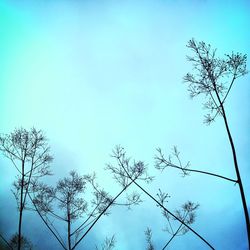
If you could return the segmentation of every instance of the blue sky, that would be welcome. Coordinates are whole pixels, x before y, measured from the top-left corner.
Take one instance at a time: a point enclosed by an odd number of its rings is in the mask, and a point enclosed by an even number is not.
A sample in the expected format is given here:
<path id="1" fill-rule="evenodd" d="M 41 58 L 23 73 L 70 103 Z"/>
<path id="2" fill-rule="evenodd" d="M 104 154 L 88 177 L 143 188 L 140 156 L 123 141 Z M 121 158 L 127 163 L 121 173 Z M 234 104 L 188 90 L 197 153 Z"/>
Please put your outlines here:
<path id="1" fill-rule="evenodd" d="M 20 126 L 27 128 L 34 126 L 45 131 L 49 139 L 54 157 L 53 169 L 55 176 L 51 178 L 51 182 L 64 175 L 71 169 L 78 169 L 80 173 L 97 172 L 100 183 L 114 194 L 120 189 L 114 185 L 111 177 L 103 169 L 110 160 L 109 154 L 115 145 L 121 144 L 132 157 L 146 162 L 151 173 L 156 176 L 154 183 L 147 187 L 154 195 L 160 187 L 171 195 L 169 206 L 174 210 L 188 199 L 201 204 L 194 227 L 218 249 L 244 249 L 246 238 L 243 215 L 237 187 L 219 180 L 194 174 L 184 179 L 180 177 L 178 171 L 170 170 L 161 174 L 154 170 L 154 160 L 155 148 L 160 147 L 168 154 L 173 145 L 177 145 L 184 159 L 191 161 L 192 167 L 223 174 L 232 178 L 235 176 L 228 142 L 222 120 L 218 119 L 216 123 L 208 127 L 202 123 L 204 112 L 200 99 L 191 101 L 182 80 L 183 75 L 192 69 L 185 57 L 189 52 L 186 47 L 187 41 L 193 37 L 209 43 L 218 50 L 219 56 L 235 50 L 250 55 L 249 11 L 250 5 L 248 1 L 95 1 L 13 1 L 0 2 L 0 110 L 1 114 L 0 133 L 7 133 Z M 144 231 L 148 225 L 153 228 L 153 240 L 159 248 L 169 236 L 160 230 L 165 226 L 160 212 L 148 198 L 143 196 L 145 202 L 131 211 L 114 208 L 110 216 L 101 220 L 82 246 L 90 250 L 94 240 L 99 242 L 107 235 L 115 233 L 117 240 L 117 249 L 145 249 Z M 249 150 L 250 142 L 248 135 L 250 117 L 248 108 L 250 95 L 249 74 L 236 83 L 226 104 L 230 124 L 236 145 L 245 190 L 250 190 L 250 185 L 247 181 L 249 174 Z M 16 172 L 5 159 L 1 157 L 2 172 L 1 179 L 1 199 L 6 200 L 0 204 L 2 225 L 7 225 L 6 235 L 14 233 L 16 220 L 4 216 L 11 208 L 15 214 L 15 205 L 10 188 Z M 185 237 L 177 238 L 168 249 L 206 249 L 206 245 L 189 232 Z M 32 239 L 39 248 L 41 237 L 30 234 Z M 42 228 L 42 224 L 38 221 L 34 228 Z M 46 228 L 41 235 L 46 235 Z M 26 228 L 28 235 L 30 229 Z"/>

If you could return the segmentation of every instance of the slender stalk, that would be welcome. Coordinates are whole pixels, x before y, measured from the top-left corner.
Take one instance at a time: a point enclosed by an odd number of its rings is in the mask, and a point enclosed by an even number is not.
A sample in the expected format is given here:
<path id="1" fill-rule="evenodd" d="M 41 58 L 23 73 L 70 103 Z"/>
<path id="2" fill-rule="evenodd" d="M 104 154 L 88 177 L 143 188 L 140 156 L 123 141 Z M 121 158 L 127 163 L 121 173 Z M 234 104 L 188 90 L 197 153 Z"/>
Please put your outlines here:
<path id="1" fill-rule="evenodd" d="M 224 106 L 225 101 L 236 79 L 237 78 L 246 74 L 246 55 L 241 56 L 238 52 L 236 55 L 228 56 L 230 61 L 226 61 L 219 59 L 214 60 L 215 50 L 211 56 L 210 53 L 210 45 L 206 45 L 202 42 L 198 44 L 193 39 L 189 41 L 188 47 L 191 48 L 196 54 L 198 60 L 191 57 L 190 60 L 194 62 L 195 69 L 198 70 L 198 80 L 197 91 L 194 87 L 194 96 L 201 93 L 210 94 L 217 111 L 212 120 L 216 117 L 219 112 L 222 115 L 230 145 L 232 153 L 233 158 L 233 162 L 235 170 L 241 198 L 244 213 L 248 239 L 248 249 L 250 249 L 250 222 L 248 209 L 238 163 L 237 159 L 237 155 L 235 147 L 230 128 L 228 122 L 226 112 Z M 225 95 L 221 95 L 224 85 L 223 81 L 218 80 L 220 75 L 223 77 L 223 73 L 228 74 L 233 76 L 230 84 Z M 193 75 L 188 75 L 185 79 L 192 84 L 193 80 Z M 202 90 L 202 87 L 206 87 L 209 86 L 207 90 Z M 217 73 L 218 66 L 221 72 Z M 202 68 L 196 67 L 198 64 Z M 199 91 L 201 88 L 201 92 Z"/>
<path id="2" fill-rule="evenodd" d="M 50 215 L 51 216 L 63 221 L 67 221 L 67 220 L 53 212 L 54 211 L 50 211 L 48 212 Z"/>
<path id="3" fill-rule="evenodd" d="M 237 178 L 237 181 L 239 185 L 240 193 L 243 207 L 245 218 L 246 226 L 247 230 L 248 242 L 248 247 L 250 250 L 250 222 L 248 210 L 243 186 L 240 173 L 238 164 L 236 151 L 234 143 L 229 126 L 227 119 L 227 118 L 223 103 L 220 98 L 219 94 L 217 90 L 216 85 L 214 80 L 212 80 L 212 81 L 217 98 L 220 104 L 221 110 L 222 110 L 223 118 L 225 126 L 232 152 L 234 165 Z"/>
<path id="4" fill-rule="evenodd" d="M 164 246 L 162 249 L 162 250 L 166 249 L 166 248 L 178 233 L 182 226 L 182 224 L 180 224 L 180 225 L 176 231 L 169 240 Z"/>
<path id="5" fill-rule="evenodd" d="M 162 250 L 166 249 L 166 248 L 171 242 L 181 229 L 183 225 L 184 224 L 180 224 L 175 233 L 174 232 L 172 236 L 162 249 Z M 183 221 L 185 221 L 186 218 L 188 214 L 188 211 L 184 217 Z"/>
<path id="6" fill-rule="evenodd" d="M 22 227 L 22 218 L 24 206 L 23 201 L 24 182 L 24 160 L 22 160 L 22 172 L 21 187 L 20 204 L 19 212 L 19 216 L 18 233 L 18 250 L 21 250 L 21 243 Z"/>
<path id="7" fill-rule="evenodd" d="M 67 225 L 68 223 L 67 227 L 68 225 L 68 246 L 69 250 L 71 250 L 71 222 L 69 218 Z"/>
<path id="8" fill-rule="evenodd" d="M 136 186 L 140 189 L 148 196 L 154 201 L 164 210 L 177 220 L 182 224 L 184 225 L 197 236 L 204 242 L 212 249 L 214 249 L 204 238 L 189 226 L 183 221 L 181 220 L 171 212 L 165 207 L 155 198 L 141 186 L 136 182 L 136 179 L 133 179 L 129 174 L 124 166 L 124 165 L 119 157 L 117 157 L 118 161 L 119 161 L 120 165 L 124 170 L 127 175 Z"/>
<path id="9" fill-rule="evenodd" d="M 29 172 L 29 178 L 28 176 L 27 186 L 24 193 L 24 197 L 23 201 L 24 199 L 23 205 L 23 207 L 26 201 L 27 194 L 29 189 L 30 184 L 33 170 L 34 164 L 34 157 L 33 155 L 31 162 L 31 168 Z M 24 174 L 25 175 L 28 173 Z"/>
<path id="10" fill-rule="evenodd" d="M 184 170 L 183 168 L 173 164 L 171 164 L 171 167 L 179 169 L 183 171 L 194 172 L 208 175 L 216 177 L 227 180 L 228 181 L 235 182 L 233 183 L 238 183 L 238 180 L 232 179 L 224 176 L 209 172 L 205 171 L 204 171 L 193 169 L 185 168 Z"/>
<path id="11" fill-rule="evenodd" d="M 239 169 L 238 164 L 237 158 L 236 151 L 231 133 L 229 127 L 225 111 L 223 105 L 223 103 L 221 107 L 222 109 L 224 122 L 226 127 L 226 129 L 230 144 L 233 156 L 233 158 L 236 174 L 238 181 L 240 192 L 242 203 L 244 211 L 246 224 L 248 240 L 248 247 L 250 250 L 250 222 L 247 204 L 245 196 L 245 194 L 243 186 Z"/>
<path id="12" fill-rule="evenodd" d="M 227 91 L 227 92 L 224 97 L 222 101 L 222 103 L 223 105 L 231 89 L 236 78 L 235 75 L 234 76 Z M 218 109 L 213 118 L 214 120 L 216 116 L 217 116 L 219 112 Z"/>
<path id="13" fill-rule="evenodd" d="M 221 111 L 225 126 L 232 152 L 234 165 L 237 178 L 237 182 L 239 185 L 240 193 L 244 212 L 247 231 L 248 241 L 248 249 L 250 249 L 250 223 L 248 209 L 242 182 L 238 164 L 236 151 L 234 143 L 229 126 L 227 119 L 226 113 L 224 107 L 224 102 L 229 93 L 234 82 L 236 78 L 235 73 L 234 75 L 226 95 L 222 101 L 218 91 L 215 79 L 212 72 L 210 68 L 207 68 L 202 59 L 198 50 L 196 48 L 196 53 L 197 53 L 199 57 L 203 67 L 207 71 L 208 75 L 208 77 L 212 83 L 214 92 L 219 103 L 219 111 L 221 108 Z M 216 106 L 218 104 L 213 100 Z"/>
<path id="14" fill-rule="evenodd" d="M 95 211 L 99 206 L 99 204 L 98 204 L 91 213 L 85 221 L 76 229 L 71 233 L 71 236 L 75 234 L 77 231 L 81 231 L 81 229 L 90 219 L 93 215 Z"/>
<path id="15" fill-rule="evenodd" d="M 68 246 L 69 250 L 71 250 L 71 220 L 70 209 L 69 200 L 68 198 L 67 205 L 67 225 L 68 241 Z"/>
<path id="16" fill-rule="evenodd" d="M 181 220 L 171 212 L 165 207 L 156 199 L 148 192 L 135 181 L 133 181 L 135 185 L 151 198 L 153 200 L 158 204 L 156 205 L 158 205 L 168 213 L 182 224 L 185 226 L 197 236 L 212 249 L 215 250 L 215 248 L 199 234 L 193 229 Z"/>

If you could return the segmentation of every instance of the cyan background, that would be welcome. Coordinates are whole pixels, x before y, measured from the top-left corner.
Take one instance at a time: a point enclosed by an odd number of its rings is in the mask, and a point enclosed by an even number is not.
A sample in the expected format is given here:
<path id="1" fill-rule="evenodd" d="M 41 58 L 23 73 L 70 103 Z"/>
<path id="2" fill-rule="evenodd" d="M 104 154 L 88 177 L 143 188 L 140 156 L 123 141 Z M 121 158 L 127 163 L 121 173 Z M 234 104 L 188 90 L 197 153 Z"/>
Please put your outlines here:
<path id="1" fill-rule="evenodd" d="M 53 183 L 72 169 L 76 169 L 83 174 L 96 171 L 100 183 L 114 195 L 119 189 L 109 174 L 103 170 L 105 163 L 112 161 L 109 156 L 114 145 L 120 144 L 127 149 L 128 155 L 147 162 L 150 173 L 156 176 L 155 181 L 147 188 L 152 194 L 156 194 L 159 187 L 170 194 L 169 206 L 173 211 L 188 199 L 201 204 L 193 227 L 217 249 L 246 249 L 246 238 L 245 225 L 238 187 L 225 181 L 195 174 L 183 179 L 177 170 L 168 170 L 162 173 L 155 171 L 153 158 L 156 147 L 162 147 L 166 154 L 170 153 L 172 146 L 177 145 L 184 161 L 190 160 L 193 168 L 211 171 L 233 178 L 235 177 L 231 153 L 222 120 L 218 119 L 215 123 L 208 127 L 202 123 L 205 112 L 202 108 L 202 99 L 191 101 L 182 80 L 183 75 L 193 69 L 186 59 L 186 55 L 190 54 L 186 46 L 188 40 L 192 38 L 210 43 L 214 48 L 218 48 L 218 55 L 237 51 L 250 55 L 250 1 L 215 1 L 211 0 L 175 1 L 146 0 L 110 1 L 56 1 L 10 1 L 1 0 L 0 8 L 0 133 L 7 133 L 20 126 L 27 128 L 34 127 L 44 130 L 50 141 L 51 149 L 55 159 L 52 165 L 55 176 L 47 178 L 47 182 Z M 153 231 L 153 240 L 158 250 L 171 237 L 161 230 L 165 225 L 159 209 L 147 197 L 143 196 L 144 203 L 131 211 L 121 208 L 112 208 L 110 216 L 102 219 L 81 245 L 85 249 L 92 249 L 104 239 L 106 235 L 116 234 L 117 244 L 116 249 L 145 249 L 144 231 L 148 225 Z M 249 169 L 250 75 L 237 81 L 226 103 L 229 121 L 235 142 L 246 194 L 250 195 Z M 7 238 L 17 230 L 17 214 L 15 201 L 10 190 L 16 174 L 15 170 L 7 160 L 1 157 L 0 195 L 1 199 L 0 207 L 1 231 Z M 24 231 L 38 249 L 60 249 L 39 218 L 26 212 Z M 207 249 L 206 245 L 190 232 L 186 236 L 176 238 L 168 249 Z"/>

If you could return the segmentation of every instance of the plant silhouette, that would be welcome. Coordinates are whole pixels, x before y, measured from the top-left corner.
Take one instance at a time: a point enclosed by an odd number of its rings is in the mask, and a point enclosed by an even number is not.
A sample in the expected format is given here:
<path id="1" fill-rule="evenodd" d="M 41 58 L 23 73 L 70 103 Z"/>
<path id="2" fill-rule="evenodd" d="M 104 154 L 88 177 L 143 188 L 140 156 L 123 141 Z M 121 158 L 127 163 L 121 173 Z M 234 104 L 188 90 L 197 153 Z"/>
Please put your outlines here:
<path id="1" fill-rule="evenodd" d="M 170 196 L 160 189 L 156 195 L 152 195 L 143 185 L 151 183 L 155 178 L 148 173 L 147 165 L 142 161 L 131 160 L 124 148 L 118 145 L 113 150 L 111 155 L 112 161 L 106 165 L 106 170 L 110 172 L 115 182 L 119 184 L 119 190 L 113 196 L 98 185 L 96 173 L 81 175 L 75 170 L 70 170 L 68 176 L 60 179 L 53 185 L 49 185 L 40 178 L 51 175 L 50 164 L 53 161 L 47 139 L 42 131 L 34 128 L 27 130 L 23 128 L 17 128 L 12 133 L 0 135 L 0 150 L 10 161 L 18 173 L 12 189 L 17 205 L 19 218 L 17 232 L 8 240 L 0 233 L 1 243 L 5 243 L 6 248 L 19 250 L 26 249 L 33 249 L 31 242 L 23 233 L 23 215 L 25 210 L 35 211 L 63 250 L 72 250 L 80 248 L 80 244 L 103 216 L 109 215 L 113 206 L 125 206 L 129 208 L 142 202 L 140 193 L 131 190 L 132 186 L 139 190 L 153 201 L 162 214 L 165 225 L 163 230 L 170 235 L 168 239 L 160 249 L 165 250 L 177 236 L 183 235 L 190 231 L 204 243 L 209 249 L 215 249 L 201 234 L 192 228 L 196 218 L 196 214 L 199 204 L 188 200 L 173 212 L 168 209 L 167 203 Z M 183 162 L 179 151 L 175 145 L 172 151 L 167 157 L 161 148 L 157 149 L 154 157 L 156 169 L 163 171 L 168 168 L 172 168 L 180 170 L 183 177 L 188 176 L 192 173 L 202 174 L 238 185 L 243 208 L 248 239 L 248 246 L 250 250 L 250 227 L 249 214 L 234 141 L 230 128 L 225 105 L 237 79 L 247 74 L 246 64 L 248 56 L 238 53 L 227 54 L 223 58 L 217 57 L 215 50 L 208 44 L 191 39 L 186 46 L 192 51 L 193 55 L 186 58 L 193 66 L 193 73 L 187 73 L 184 77 L 184 82 L 188 84 L 188 90 L 191 98 L 202 95 L 204 99 L 203 107 L 207 112 L 203 123 L 210 125 L 217 119 L 222 118 L 231 150 L 236 179 L 221 174 L 192 168 L 190 162 Z M 94 245 L 96 250 L 111 250 L 115 248 L 117 238 L 113 235 L 104 239 L 103 243 Z M 155 250 L 152 229 L 148 227 L 145 232 L 147 250 Z M 119 200 L 124 193 L 126 198 Z"/>
<path id="2" fill-rule="evenodd" d="M 186 176 L 193 172 L 204 174 L 232 182 L 239 187 L 240 194 L 245 217 L 245 221 L 248 239 L 248 247 L 250 250 L 250 225 L 248 209 L 244 190 L 237 158 L 237 154 L 234 142 L 230 128 L 225 107 L 225 104 L 235 82 L 239 78 L 247 74 L 248 73 L 246 67 L 247 56 L 240 53 L 236 53 L 226 54 L 224 58 L 216 57 L 216 50 L 211 48 L 211 45 L 204 42 L 198 42 L 192 39 L 188 42 L 187 47 L 193 52 L 193 56 L 188 56 L 187 60 L 192 63 L 194 73 L 188 73 L 184 76 L 184 80 L 188 85 L 188 89 L 191 98 L 203 95 L 205 100 L 203 106 L 208 112 L 205 116 L 204 123 L 210 125 L 218 117 L 222 117 L 225 127 L 231 149 L 234 167 L 237 179 L 233 179 L 219 174 L 190 168 L 190 163 L 183 164 L 180 158 L 180 153 L 176 147 L 174 147 L 173 152 L 169 157 L 165 157 L 161 149 L 157 149 L 157 153 L 155 157 L 156 163 L 156 168 L 162 171 L 166 168 L 170 167 L 181 170 L 183 176 Z"/>
<path id="3" fill-rule="evenodd" d="M 58 181 L 55 187 L 50 186 L 40 182 L 37 182 L 33 187 L 31 200 L 32 200 L 34 206 L 33 210 L 39 214 L 43 221 L 60 244 L 63 249 L 74 250 L 93 227 L 100 218 L 101 216 L 110 214 L 108 210 L 109 206 L 121 205 L 129 207 L 140 203 L 140 196 L 133 193 L 127 196 L 125 201 L 117 203 L 116 201 L 117 197 L 114 198 L 97 184 L 95 174 L 81 176 L 75 171 L 71 171 L 68 176 Z M 53 220 L 60 221 L 64 223 L 67 229 L 67 235 L 66 240 L 63 238 Z M 101 249 L 112 249 L 115 241 L 114 237 L 106 238 Z M 128 184 L 126 184 L 120 195 L 126 189 Z"/>
<path id="4" fill-rule="evenodd" d="M 186 216 L 190 215 L 190 220 L 187 220 L 187 218 L 182 216 L 180 212 L 178 212 L 175 214 L 166 208 L 165 204 L 164 204 L 168 196 L 161 192 L 155 197 L 151 194 L 141 185 L 136 181 L 143 181 L 149 184 L 153 180 L 152 176 L 148 175 L 146 165 L 141 161 L 134 161 L 134 163 L 130 163 L 130 158 L 126 156 L 126 152 L 123 147 L 117 145 L 113 151 L 111 156 L 116 160 L 116 164 L 108 164 L 107 169 L 111 171 L 114 175 L 114 178 L 121 184 L 129 182 L 129 180 L 145 194 L 156 203 L 157 206 L 162 209 L 163 213 L 169 222 L 171 217 L 181 223 L 181 225 L 175 236 L 182 230 L 182 232 L 190 230 L 192 232 L 206 244 L 209 248 L 214 249 L 212 245 L 203 237 L 196 231 L 187 224 L 192 224 L 194 221 L 194 212 L 198 207 L 198 205 L 194 205 L 194 203 L 189 202 L 183 205 L 185 206 L 191 205 L 189 211 Z M 150 245 L 150 243 L 147 239 L 148 245 Z"/>
<path id="5" fill-rule="evenodd" d="M 23 128 L 17 128 L 12 133 L 0 136 L 0 151 L 11 161 L 13 165 L 16 169 L 18 173 L 16 181 L 13 184 L 14 188 L 13 193 L 16 199 L 17 204 L 19 212 L 18 228 L 17 239 L 17 249 L 21 250 L 22 246 L 22 240 L 24 236 L 22 234 L 23 212 L 26 208 L 27 204 L 27 197 L 33 183 L 42 177 L 51 174 L 49 165 L 53 159 L 49 152 L 50 149 L 48 145 L 47 140 L 42 131 L 34 128 L 30 129 L 29 131 Z"/>

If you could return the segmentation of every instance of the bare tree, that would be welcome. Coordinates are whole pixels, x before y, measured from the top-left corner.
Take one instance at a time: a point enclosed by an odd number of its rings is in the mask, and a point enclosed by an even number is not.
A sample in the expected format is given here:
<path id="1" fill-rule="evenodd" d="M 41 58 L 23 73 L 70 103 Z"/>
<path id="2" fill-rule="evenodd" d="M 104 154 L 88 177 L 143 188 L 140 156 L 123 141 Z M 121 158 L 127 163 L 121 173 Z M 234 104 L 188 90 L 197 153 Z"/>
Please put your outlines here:
<path id="1" fill-rule="evenodd" d="M 50 175 L 50 168 L 49 164 L 52 160 L 52 157 L 49 153 L 49 148 L 46 138 L 41 130 L 37 130 L 33 128 L 29 131 L 20 127 L 19 129 L 15 129 L 12 133 L 5 135 L 0 135 L 0 149 L 5 156 L 10 160 L 18 172 L 17 179 L 14 183 L 13 193 L 16 199 L 18 207 L 19 213 L 18 227 L 17 242 L 17 249 L 20 250 L 22 242 L 22 224 L 23 212 L 26 207 L 28 193 L 31 187 L 31 184 L 35 182 L 41 177 L 46 175 Z"/>
<path id="2" fill-rule="evenodd" d="M 248 246 L 250 250 L 250 226 L 249 215 L 239 167 L 237 159 L 237 155 L 234 142 L 229 125 L 225 105 L 227 98 L 236 80 L 237 79 L 247 74 L 246 64 L 247 56 L 239 53 L 234 53 L 228 54 L 223 58 L 216 57 L 216 50 L 213 50 L 210 45 L 203 42 L 197 42 L 192 38 L 188 43 L 187 47 L 195 54 L 192 56 L 188 56 L 187 59 L 193 64 L 194 74 L 189 73 L 184 76 L 184 81 L 188 83 L 188 89 L 191 99 L 202 94 L 205 98 L 204 108 L 209 112 L 205 116 L 204 124 L 210 125 L 218 116 L 222 117 L 225 127 L 232 153 L 234 167 L 237 179 L 229 178 L 225 176 L 210 172 L 190 168 L 190 163 L 183 164 L 179 157 L 180 153 L 175 146 L 172 155 L 175 159 L 175 162 L 170 155 L 167 159 L 159 148 L 157 149 L 158 153 L 155 158 L 156 160 L 156 168 L 163 170 L 167 167 L 179 169 L 182 171 L 183 176 L 186 176 L 193 172 L 204 174 L 226 180 L 238 185 L 242 202 L 245 218 L 248 240 Z"/>

